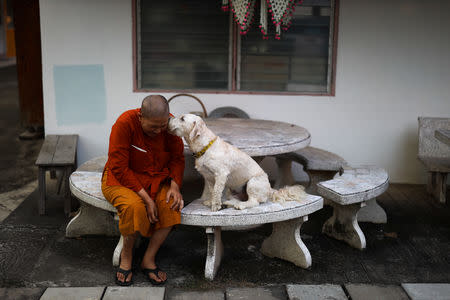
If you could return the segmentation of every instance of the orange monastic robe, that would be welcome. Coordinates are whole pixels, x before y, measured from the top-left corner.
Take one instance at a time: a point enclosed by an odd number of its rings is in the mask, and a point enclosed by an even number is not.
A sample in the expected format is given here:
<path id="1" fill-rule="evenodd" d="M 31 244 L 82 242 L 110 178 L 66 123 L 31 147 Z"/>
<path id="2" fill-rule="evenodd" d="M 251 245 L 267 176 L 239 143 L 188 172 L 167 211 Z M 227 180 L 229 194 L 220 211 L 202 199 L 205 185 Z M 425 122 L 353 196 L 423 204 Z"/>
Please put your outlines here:
<path id="1" fill-rule="evenodd" d="M 148 137 L 143 131 L 138 116 L 140 109 L 133 109 L 125 112 L 118 118 L 111 131 L 109 145 L 108 160 L 105 166 L 102 182 L 102 190 L 105 198 L 117 208 L 119 216 L 119 229 L 122 235 L 129 235 L 139 231 L 144 236 L 149 236 L 156 230 L 180 223 L 180 213 L 170 209 L 171 201 L 167 204 L 165 200 L 169 185 L 170 179 L 175 181 L 181 187 L 184 169 L 183 143 L 181 139 L 164 131 L 154 137 Z M 149 222 L 144 202 L 136 192 L 144 188 L 157 205 L 159 222 L 153 225 Z"/>

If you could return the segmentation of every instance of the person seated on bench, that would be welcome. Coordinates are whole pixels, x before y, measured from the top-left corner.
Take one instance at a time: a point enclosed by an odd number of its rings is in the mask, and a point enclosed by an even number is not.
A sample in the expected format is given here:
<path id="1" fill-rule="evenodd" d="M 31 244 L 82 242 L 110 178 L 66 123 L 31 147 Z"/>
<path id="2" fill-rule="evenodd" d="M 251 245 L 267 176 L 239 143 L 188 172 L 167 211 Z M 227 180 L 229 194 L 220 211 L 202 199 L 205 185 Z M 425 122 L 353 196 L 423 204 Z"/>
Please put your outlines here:
<path id="1" fill-rule="evenodd" d="M 183 199 L 180 191 L 184 169 L 183 143 L 181 138 L 168 133 L 167 127 L 170 116 L 167 100 L 163 96 L 157 95 L 152 95 L 143 99 L 141 108 L 126 111 L 120 116 L 112 127 L 109 143 L 108 160 L 103 171 L 102 184 L 102 191 L 105 197 L 118 211 L 120 232 L 124 238 L 124 243 L 120 258 L 120 265 L 116 275 L 116 284 L 121 285 L 132 285 L 132 255 L 134 243 L 138 234 L 150 238 L 148 246 L 142 260 L 141 267 L 144 273 L 153 284 L 163 284 L 166 280 L 168 275 L 155 264 L 155 256 L 161 245 L 165 240 L 174 225 L 179 224 L 181 220 L 180 212 L 184 205 Z"/>

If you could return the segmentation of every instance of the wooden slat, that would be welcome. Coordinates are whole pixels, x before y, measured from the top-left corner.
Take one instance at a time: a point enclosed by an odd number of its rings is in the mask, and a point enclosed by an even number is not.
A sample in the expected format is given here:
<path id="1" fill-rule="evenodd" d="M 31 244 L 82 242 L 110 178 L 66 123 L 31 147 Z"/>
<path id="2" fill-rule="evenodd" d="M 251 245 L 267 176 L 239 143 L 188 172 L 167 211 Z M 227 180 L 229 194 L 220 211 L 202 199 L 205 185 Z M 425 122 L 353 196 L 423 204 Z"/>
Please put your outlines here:
<path id="1" fill-rule="evenodd" d="M 55 153 L 53 158 L 52 165 L 55 166 L 70 165 L 74 164 L 75 160 L 76 150 L 77 145 L 78 135 L 61 135 L 58 140 Z"/>
<path id="2" fill-rule="evenodd" d="M 40 166 L 51 165 L 53 160 L 53 157 L 55 153 L 58 140 L 58 136 L 56 135 L 47 135 L 41 149 L 38 157 L 36 161 L 36 165 Z"/>

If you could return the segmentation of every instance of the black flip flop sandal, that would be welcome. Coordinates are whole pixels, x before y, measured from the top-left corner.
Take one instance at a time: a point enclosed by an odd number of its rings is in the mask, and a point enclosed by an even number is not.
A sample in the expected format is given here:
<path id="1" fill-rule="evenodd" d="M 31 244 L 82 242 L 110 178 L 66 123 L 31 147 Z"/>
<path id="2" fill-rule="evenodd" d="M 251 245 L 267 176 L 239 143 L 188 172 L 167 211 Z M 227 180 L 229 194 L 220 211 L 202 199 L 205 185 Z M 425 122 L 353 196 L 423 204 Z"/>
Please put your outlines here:
<path id="1" fill-rule="evenodd" d="M 126 270 L 123 269 L 119 267 L 116 272 L 115 275 L 115 283 L 120 286 L 131 286 L 129 285 L 133 284 L 133 276 L 130 281 L 126 281 L 128 277 L 129 274 L 132 273 L 132 269 Z M 124 275 L 124 280 L 123 282 L 119 280 L 117 276 L 117 272 Z"/>
<path id="2" fill-rule="evenodd" d="M 143 273 L 147 278 L 153 285 L 160 285 L 164 284 L 167 280 L 159 282 L 152 278 L 150 278 L 149 274 L 152 273 L 157 277 L 162 280 L 159 276 L 158 274 L 161 270 L 162 271 L 159 267 L 154 268 L 156 269 L 151 269 L 143 268 L 142 271 Z"/>

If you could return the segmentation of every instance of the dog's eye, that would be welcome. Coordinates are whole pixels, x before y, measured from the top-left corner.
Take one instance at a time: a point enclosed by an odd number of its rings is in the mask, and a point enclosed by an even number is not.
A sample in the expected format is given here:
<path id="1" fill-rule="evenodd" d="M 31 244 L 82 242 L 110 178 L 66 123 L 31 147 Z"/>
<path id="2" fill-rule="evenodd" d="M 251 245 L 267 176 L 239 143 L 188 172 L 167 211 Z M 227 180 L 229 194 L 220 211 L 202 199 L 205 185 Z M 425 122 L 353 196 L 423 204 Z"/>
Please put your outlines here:
<path id="1" fill-rule="evenodd" d="M 184 116 L 182 116 L 181 119 L 181 121 L 184 121 Z"/>

